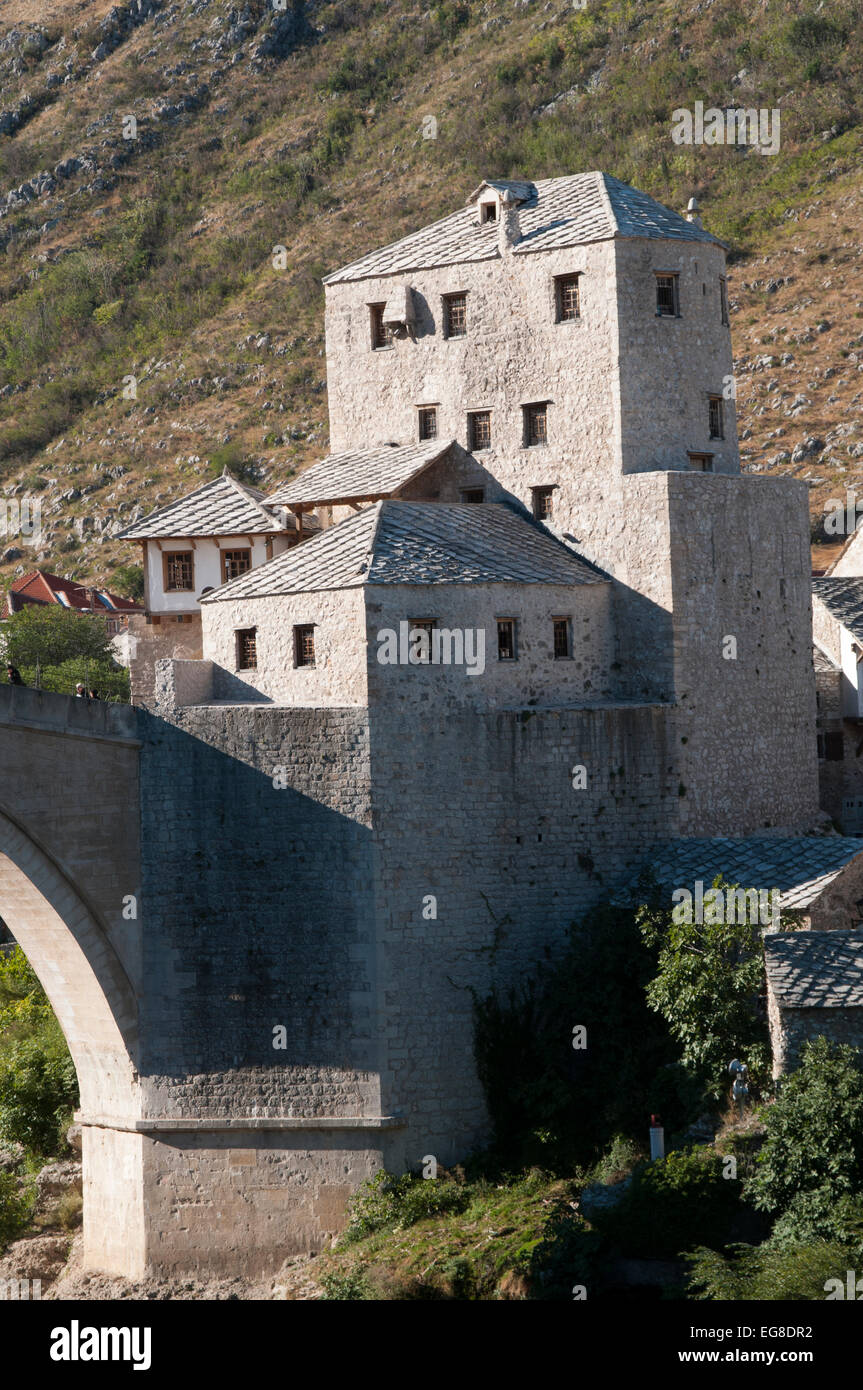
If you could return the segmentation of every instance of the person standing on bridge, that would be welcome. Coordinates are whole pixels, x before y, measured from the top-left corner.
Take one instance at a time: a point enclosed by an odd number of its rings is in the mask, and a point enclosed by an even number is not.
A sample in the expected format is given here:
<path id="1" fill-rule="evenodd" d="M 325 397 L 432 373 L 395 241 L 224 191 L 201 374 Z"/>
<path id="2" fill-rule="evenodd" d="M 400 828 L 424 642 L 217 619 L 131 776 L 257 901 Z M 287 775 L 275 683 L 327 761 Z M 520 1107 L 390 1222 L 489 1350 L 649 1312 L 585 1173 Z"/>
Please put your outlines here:
<path id="1" fill-rule="evenodd" d="M 9 683 L 13 685 L 24 686 L 25 683 L 18 670 L 12 663 L 7 665 L 7 678 Z"/>
<path id="2" fill-rule="evenodd" d="M 86 688 L 82 682 L 78 682 L 76 686 L 76 690 L 75 694 L 77 698 L 87 698 Z"/>

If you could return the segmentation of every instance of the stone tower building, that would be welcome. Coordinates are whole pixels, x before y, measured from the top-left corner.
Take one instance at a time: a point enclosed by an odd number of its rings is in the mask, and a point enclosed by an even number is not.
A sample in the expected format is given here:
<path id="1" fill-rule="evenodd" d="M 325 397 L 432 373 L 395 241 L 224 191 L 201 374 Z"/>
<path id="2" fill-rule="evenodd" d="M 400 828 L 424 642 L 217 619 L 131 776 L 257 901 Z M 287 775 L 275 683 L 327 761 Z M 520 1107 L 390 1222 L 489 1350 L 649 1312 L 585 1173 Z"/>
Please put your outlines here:
<path id="1" fill-rule="evenodd" d="M 488 1117 L 473 1061 L 472 993 L 513 986 L 562 949 L 573 920 L 620 884 L 655 843 L 694 837 L 794 834 L 818 818 L 806 486 L 794 480 L 739 476 L 723 246 L 705 230 L 607 175 L 590 173 L 544 181 L 485 181 L 460 211 L 327 277 L 326 325 L 332 454 L 259 503 L 309 538 L 200 596 L 203 658 L 158 660 L 141 761 L 145 938 L 140 1079 L 143 1110 L 172 1117 L 172 1146 L 136 1132 L 146 1171 L 160 1176 L 146 1214 L 146 1248 L 182 1263 L 175 1212 L 219 1201 L 223 1223 L 199 1234 L 207 1263 L 229 1265 L 240 1233 L 260 1265 L 277 1264 L 288 1250 L 318 1246 L 339 1225 L 349 1191 L 375 1166 L 414 1167 L 429 1153 L 450 1164 L 488 1135 Z M 225 1206 L 225 1144 L 238 1149 Z M 276 1024 L 287 1046 L 273 1051 Z"/>

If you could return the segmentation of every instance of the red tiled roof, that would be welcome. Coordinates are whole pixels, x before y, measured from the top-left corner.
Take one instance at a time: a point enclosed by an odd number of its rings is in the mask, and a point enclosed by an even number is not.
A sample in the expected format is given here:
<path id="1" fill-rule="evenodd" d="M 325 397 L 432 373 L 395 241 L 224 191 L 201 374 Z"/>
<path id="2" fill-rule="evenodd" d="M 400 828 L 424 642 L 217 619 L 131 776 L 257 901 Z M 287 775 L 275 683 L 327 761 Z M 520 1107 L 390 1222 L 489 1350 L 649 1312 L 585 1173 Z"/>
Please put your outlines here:
<path id="1" fill-rule="evenodd" d="M 113 613 L 125 613 L 142 612 L 143 608 L 135 602 L 95 586 L 86 585 L 57 576 L 43 570 L 35 570 L 16 579 L 9 589 L 3 612 L 4 617 L 28 604 L 53 603 L 78 612 L 94 612 L 103 616 Z"/>

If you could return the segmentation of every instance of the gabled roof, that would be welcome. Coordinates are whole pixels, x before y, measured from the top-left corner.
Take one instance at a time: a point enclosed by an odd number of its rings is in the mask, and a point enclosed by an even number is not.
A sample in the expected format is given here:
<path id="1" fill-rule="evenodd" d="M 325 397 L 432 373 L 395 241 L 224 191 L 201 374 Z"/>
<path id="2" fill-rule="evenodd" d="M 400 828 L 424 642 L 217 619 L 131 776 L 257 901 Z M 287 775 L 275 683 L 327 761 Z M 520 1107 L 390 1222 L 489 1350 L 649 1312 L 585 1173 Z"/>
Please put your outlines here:
<path id="1" fill-rule="evenodd" d="M 813 663 L 816 672 L 826 674 L 841 675 L 841 667 L 834 661 L 832 657 L 817 645 L 813 644 Z"/>
<path id="2" fill-rule="evenodd" d="M 737 884 L 741 889 L 779 890 L 781 910 L 803 910 L 816 899 L 863 850 L 863 839 L 838 836 L 806 837 L 684 838 L 655 845 L 645 860 L 645 866 L 662 888 L 689 888 L 699 880 L 708 888 L 719 873 L 728 885 Z"/>
<path id="3" fill-rule="evenodd" d="M 526 180 L 500 180 L 491 179 L 482 181 L 466 200 L 467 205 L 473 206 L 487 190 L 493 190 L 502 195 L 508 195 L 516 201 L 522 202 L 536 195 L 536 185 Z"/>
<path id="4" fill-rule="evenodd" d="M 433 440 L 427 443 L 402 446 L 386 445 L 332 455 L 307 469 L 296 479 L 278 489 L 266 499 L 267 506 L 307 504 L 325 505 L 357 499 L 376 499 L 388 497 L 446 453 L 454 441 Z"/>
<path id="5" fill-rule="evenodd" d="M 853 577 L 839 578 L 826 576 L 812 579 L 812 593 L 822 601 L 832 616 L 856 638 L 863 643 L 863 577 Z"/>
<path id="6" fill-rule="evenodd" d="M 601 582 L 606 578 L 536 523 L 501 503 L 456 505 L 389 500 L 375 503 L 347 520 L 201 598 L 203 603 L 383 584 L 411 585 L 493 583 L 497 582 L 579 584 Z"/>
<path id="7" fill-rule="evenodd" d="M 133 601 L 93 585 L 88 585 L 66 579 L 43 570 L 35 570 L 19 577 L 10 586 L 4 607 L 4 615 L 16 611 L 28 604 L 55 604 L 77 612 L 92 611 L 102 615 L 112 612 L 124 613 L 144 611 L 141 607 Z"/>
<path id="8" fill-rule="evenodd" d="M 665 238 L 677 241 L 723 243 L 700 226 L 608 174 L 596 171 L 537 181 L 534 185 L 512 180 L 512 188 L 533 188 L 519 209 L 522 238 L 513 251 L 517 255 L 623 237 Z M 478 225 L 473 207 L 468 206 L 383 248 L 375 251 L 323 278 L 326 285 L 429 268 L 494 259 L 499 256 L 496 223 Z M 506 188 L 509 181 L 488 181 L 476 190 L 476 197 L 484 186 Z"/>
<path id="9" fill-rule="evenodd" d="M 241 483 L 226 473 L 216 479 L 202 485 L 186 496 L 153 512 L 121 533 L 121 539 L 140 539 L 174 537 L 201 537 L 280 532 L 284 529 L 279 521 L 261 505 L 264 494 Z"/>
<path id="10" fill-rule="evenodd" d="M 863 930 L 847 931 L 804 931 L 797 933 L 776 933 L 765 937 L 766 970 L 769 984 L 781 1008 L 836 1008 L 863 1007 Z"/>

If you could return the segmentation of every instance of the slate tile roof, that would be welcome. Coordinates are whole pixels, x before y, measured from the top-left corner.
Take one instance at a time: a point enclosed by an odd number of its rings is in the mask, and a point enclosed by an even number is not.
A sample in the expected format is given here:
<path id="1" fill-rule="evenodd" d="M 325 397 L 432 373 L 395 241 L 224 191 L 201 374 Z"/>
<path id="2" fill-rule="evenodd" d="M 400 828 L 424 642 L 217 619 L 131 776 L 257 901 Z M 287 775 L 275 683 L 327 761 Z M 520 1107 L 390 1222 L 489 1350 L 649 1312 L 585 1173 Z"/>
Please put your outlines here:
<path id="1" fill-rule="evenodd" d="M 841 674 L 841 667 L 826 653 L 819 647 L 813 644 L 813 662 L 815 670 L 820 673 Z"/>
<path id="2" fill-rule="evenodd" d="M 765 936 L 766 964 L 768 982 L 780 1006 L 784 1008 L 838 1008 L 863 1007 L 863 930 L 819 932 L 779 933 Z"/>
<path id="3" fill-rule="evenodd" d="M 863 839 L 840 836 L 808 837 L 755 837 L 741 838 L 688 838 L 655 844 L 644 862 L 662 888 L 690 888 L 699 879 L 707 888 L 720 873 L 727 884 L 736 884 L 745 889 L 779 890 L 781 910 L 804 910 L 834 881 L 848 864 L 863 852 Z"/>
<path id="4" fill-rule="evenodd" d="M 356 515 L 202 598 L 202 603 L 352 587 L 368 584 L 460 584 L 501 582 L 579 584 L 605 581 L 605 577 L 540 526 L 501 503 L 456 505 L 385 500 L 371 505 Z"/>
<path id="5" fill-rule="evenodd" d="M 225 473 L 218 478 L 202 485 L 186 496 L 157 510 L 134 524 L 121 534 L 121 539 L 137 539 L 171 537 L 196 537 L 258 533 L 277 533 L 285 528 L 262 504 L 264 494 L 239 482 Z"/>
<path id="6" fill-rule="evenodd" d="M 603 172 L 597 171 L 538 181 L 519 209 L 522 239 L 514 249 L 518 255 L 621 237 L 667 238 L 682 241 L 721 242 L 707 231 L 638 190 Z M 324 278 L 324 284 L 335 284 L 429 268 L 498 258 L 497 223 L 477 225 L 475 209 L 470 205 L 336 271 Z"/>
<path id="7" fill-rule="evenodd" d="M 854 637 L 863 643 L 863 577 L 828 577 L 813 578 L 812 583 L 813 594 L 821 600 L 830 612 Z"/>
<path id="8" fill-rule="evenodd" d="M 435 440 L 427 443 L 402 446 L 385 445 L 374 448 L 350 451 L 332 455 L 307 469 L 296 479 L 278 489 L 266 499 L 266 505 L 318 504 L 323 505 L 356 498 L 383 497 L 390 495 L 446 453 L 454 440 Z"/>

